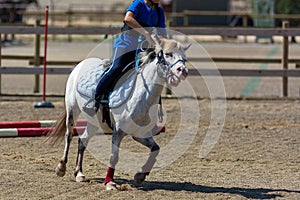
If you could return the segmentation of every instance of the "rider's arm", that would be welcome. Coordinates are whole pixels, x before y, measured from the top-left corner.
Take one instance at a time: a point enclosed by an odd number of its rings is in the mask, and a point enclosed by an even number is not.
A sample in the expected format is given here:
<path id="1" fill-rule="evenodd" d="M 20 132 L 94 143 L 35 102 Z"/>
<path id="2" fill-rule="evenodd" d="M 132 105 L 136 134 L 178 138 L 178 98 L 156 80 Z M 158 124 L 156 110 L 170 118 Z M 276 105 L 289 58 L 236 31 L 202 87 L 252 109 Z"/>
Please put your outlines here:
<path id="1" fill-rule="evenodd" d="M 152 44 L 153 44 L 153 43 L 150 33 L 140 25 L 136 19 L 135 20 L 134 13 L 130 11 L 128 11 L 125 16 L 124 18 L 124 22 L 130 27 L 133 29 L 137 29 L 135 30 L 137 31 L 146 37 L 146 40 Z"/>

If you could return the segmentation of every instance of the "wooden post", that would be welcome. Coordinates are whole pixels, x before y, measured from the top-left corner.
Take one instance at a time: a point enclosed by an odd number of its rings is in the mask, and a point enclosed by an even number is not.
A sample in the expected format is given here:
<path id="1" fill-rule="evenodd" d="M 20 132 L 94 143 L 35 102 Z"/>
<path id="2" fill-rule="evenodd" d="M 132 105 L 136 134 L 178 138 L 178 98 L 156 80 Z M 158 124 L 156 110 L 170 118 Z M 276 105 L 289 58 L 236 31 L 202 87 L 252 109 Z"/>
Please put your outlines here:
<path id="1" fill-rule="evenodd" d="M 53 14 L 51 16 L 51 26 L 55 26 L 55 19 L 56 21 L 55 14 L 55 7 L 54 0 L 50 0 L 50 10 L 51 10 Z M 56 35 L 54 33 L 52 36 L 52 40 L 55 40 L 56 39 Z"/>
<path id="2" fill-rule="evenodd" d="M 184 26 L 188 26 L 189 24 L 189 15 L 188 14 L 184 9 L 183 14 L 183 21 L 184 19 L 183 24 Z"/>
<path id="3" fill-rule="evenodd" d="M 39 67 L 41 63 L 40 58 L 40 34 L 36 34 L 35 37 L 35 41 L 34 58 L 34 67 Z M 40 89 L 40 75 L 36 74 L 35 76 L 34 74 L 34 91 L 32 92 L 36 93 L 39 93 Z M 40 20 L 38 20 L 40 19 L 36 20 L 35 27 L 41 26 L 40 25 Z"/>
<path id="4" fill-rule="evenodd" d="M 2 43 L 1 32 L 0 35 L 0 69 L 2 66 Z M 1 73 L 0 76 L 0 96 L 2 93 L 2 86 Z"/>
<path id="5" fill-rule="evenodd" d="M 245 15 L 242 15 L 242 20 L 243 26 L 245 29 L 248 25 L 248 18 L 247 14 L 243 14 Z M 247 43 L 247 35 L 245 35 L 244 38 L 244 43 Z"/>
<path id="6" fill-rule="evenodd" d="M 67 27 L 71 27 L 72 25 L 72 12 L 70 7 L 69 6 L 67 13 L 67 22 L 68 20 L 67 24 L 68 22 Z M 72 37 L 69 33 L 68 38 L 68 42 L 72 42 Z"/>
<path id="7" fill-rule="evenodd" d="M 283 36 L 282 51 L 283 51 L 282 56 L 282 65 L 284 70 L 287 70 L 288 68 L 288 63 L 289 45 L 289 40 L 288 36 Z M 284 75 L 282 83 L 283 91 L 283 96 L 286 97 L 288 96 L 288 77 Z M 289 27 L 289 23 L 288 21 L 284 21 L 282 25 L 282 28 L 285 29 Z"/>

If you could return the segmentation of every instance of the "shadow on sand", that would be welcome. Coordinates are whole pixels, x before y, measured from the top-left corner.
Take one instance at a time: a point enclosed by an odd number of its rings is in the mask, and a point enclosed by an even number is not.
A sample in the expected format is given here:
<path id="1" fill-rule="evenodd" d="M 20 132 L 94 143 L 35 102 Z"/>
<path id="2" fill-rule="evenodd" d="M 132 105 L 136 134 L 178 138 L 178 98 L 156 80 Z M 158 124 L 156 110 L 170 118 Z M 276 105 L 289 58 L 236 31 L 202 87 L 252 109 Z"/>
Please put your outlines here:
<path id="1" fill-rule="evenodd" d="M 220 193 L 227 194 L 238 195 L 242 196 L 246 198 L 261 199 L 272 199 L 278 197 L 285 197 L 281 194 L 273 194 L 276 193 L 280 192 L 293 193 L 298 193 L 300 196 L 300 190 L 292 190 L 280 189 L 258 188 L 252 188 L 230 187 L 216 187 L 210 186 L 198 185 L 188 182 L 181 183 L 171 182 L 149 182 L 145 181 L 143 189 L 142 187 L 141 190 L 148 191 L 162 189 L 162 190 L 177 191 L 187 191 L 191 192 L 208 193 Z"/>
<path id="2" fill-rule="evenodd" d="M 253 199 L 272 199 L 276 198 L 285 197 L 281 194 L 277 194 L 280 192 L 289 193 L 298 193 L 300 196 L 300 190 L 275 189 L 263 188 L 252 188 L 230 187 L 219 187 L 199 185 L 188 182 L 179 183 L 177 182 L 165 182 L 151 181 L 147 181 L 143 183 L 143 187 L 138 188 L 139 190 L 148 191 L 158 190 L 175 191 L 184 191 L 198 193 L 219 193 L 235 195 L 239 195 L 246 198 Z M 134 188 L 133 182 L 125 179 L 115 179 L 117 184 L 130 184 Z M 95 181 L 103 184 L 104 179 L 91 179 Z"/>

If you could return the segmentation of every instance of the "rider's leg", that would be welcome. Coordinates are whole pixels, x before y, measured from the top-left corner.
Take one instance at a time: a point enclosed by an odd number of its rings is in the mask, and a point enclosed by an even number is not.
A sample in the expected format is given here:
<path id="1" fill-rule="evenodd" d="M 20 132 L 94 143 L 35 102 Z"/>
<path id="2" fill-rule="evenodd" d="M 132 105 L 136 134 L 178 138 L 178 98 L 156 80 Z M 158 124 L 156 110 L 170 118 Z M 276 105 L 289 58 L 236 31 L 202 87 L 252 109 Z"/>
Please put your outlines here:
<path id="1" fill-rule="evenodd" d="M 135 52 L 129 51 L 131 52 L 127 52 L 127 50 L 122 48 L 116 48 L 114 54 L 112 66 L 105 73 L 101 78 L 97 86 L 95 95 L 95 99 L 99 101 L 100 99 L 101 101 L 101 96 L 104 94 L 108 94 L 114 86 L 115 84 L 121 76 L 125 73 L 124 68 L 131 62 L 135 59 Z"/>
<path id="2" fill-rule="evenodd" d="M 111 67 L 110 67 L 108 71 L 105 72 L 100 79 L 96 88 L 94 106 L 94 108 L 90 108 L 96 113 L 98 111 L 99 107 L 99 102 L 105 103 L 105 101 L 102 102 L 103 98 L 107 98 L 108 94 L 108 93 L 114 86 L 120 76 L 126 72 L 123 71 L 126 66 L 135 59 L 135 51 L 131 51 L 127 52 L 127 50 L 123 48 L 117 48 L 115 49 L 114 50 L 114 55 L 112 59 L 113 62 Z M 107 99 L 103 99 L 106 100 L 107 103 Z"/>

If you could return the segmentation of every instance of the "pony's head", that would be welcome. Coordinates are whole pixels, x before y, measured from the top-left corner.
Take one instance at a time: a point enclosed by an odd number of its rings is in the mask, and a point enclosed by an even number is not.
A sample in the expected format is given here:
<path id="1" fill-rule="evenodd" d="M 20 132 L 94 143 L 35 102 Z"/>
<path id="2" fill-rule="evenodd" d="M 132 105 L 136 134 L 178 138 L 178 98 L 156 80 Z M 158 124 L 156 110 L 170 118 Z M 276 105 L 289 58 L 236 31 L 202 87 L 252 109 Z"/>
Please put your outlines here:
<path id="1" fill-rule="evenodd" d="M 153 39 L 154 40 L 156 44 L 153 52 L 149 54 L 147 55 L 149 56 L 141 56 L 143 57 L 142 62 L 146 62 L 150 60 L 148 59 L 155 56 L 157 59 L 157 66 L 159 70 L 162 77 L 166 79 L 167 84 L 171 85 L 172 86 L 177 86 L 180 82 L 181 80 L 185 80 L 188 74 L 188 70 L 185 64 L 186 58 L 185 52 L 190 46 L 190 44 L 184 45 L 179 42 L 176 41 L 171 39 L 163 39 L 165 38 L 159 39 L 160 38 L 154 36 Z"/>
<path id="2" fill-rule="evenodd" d="M 181 80 L 185 80 L 188 74 L 188 70 L 185 64 L 186 58 L 185 52 L 190 46 L 190 44 L 186 45 L 184 45 L 177 41 L 168 39 L 162 39 L 154 38 L 154 39 L 156 43 L 155 50 L 158 60 L 158 64 L 161 68 L 163 73 L 164 78 L 166 78 L 168 84 L 172 86 L 177 86 L 180 82 Z"/>
<path id="3" fill-rule="evenodd" d="M 188 74 L 188 70 L 185 64 L 186 58 L 185 52 L 192 44 L 183 44 L 175 40 L 162 38 L 161 39 L 153 35 L 153 39 L 155 42 L 155 47 L 153 51 L 149 52 L 142 52 L 141 58 L 141 62 L 145 64 L 157 57 L 157 63 L 158 70 L 162 78 L 166 79 L 167 84 L 173 86 L 177 86 L 181 80 L 185 80 Z"/>

